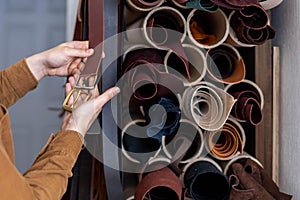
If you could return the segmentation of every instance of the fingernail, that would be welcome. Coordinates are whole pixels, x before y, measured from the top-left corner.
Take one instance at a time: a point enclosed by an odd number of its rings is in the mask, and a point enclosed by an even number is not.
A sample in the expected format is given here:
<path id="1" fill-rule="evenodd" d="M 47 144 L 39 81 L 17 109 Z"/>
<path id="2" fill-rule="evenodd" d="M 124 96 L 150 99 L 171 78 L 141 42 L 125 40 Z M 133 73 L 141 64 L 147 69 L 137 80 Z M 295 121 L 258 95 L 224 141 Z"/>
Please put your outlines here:
<path id="1" fill-rule="evenodd" d="M 92 54 L 94 51 L 94 49 L 89 49 L 86 51 L 88 54 Z"/>
<path id="2" fill-rule="evenodd" d="M 120 93 L 120 88 L 116 87 L 115 87 L 112 92 L 113 92 L 114 95 L 118 95 L 116 94 Z"/>

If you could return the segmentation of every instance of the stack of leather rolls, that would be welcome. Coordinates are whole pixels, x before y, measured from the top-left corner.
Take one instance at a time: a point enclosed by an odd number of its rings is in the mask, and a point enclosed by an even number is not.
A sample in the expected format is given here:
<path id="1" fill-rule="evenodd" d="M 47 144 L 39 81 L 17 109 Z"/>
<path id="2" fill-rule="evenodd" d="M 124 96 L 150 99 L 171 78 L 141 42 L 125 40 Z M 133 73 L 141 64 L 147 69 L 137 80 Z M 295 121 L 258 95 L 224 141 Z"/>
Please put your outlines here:
<path id="1" fill-rule="evenodd" d="M 245 78 L 248 67 L 240 53 L 239 47 L 251 47 L 263 44 L 275 36 L 275 31 L 271 26 L 267 10 L 279 5 L 280 1 L 238 0 L 234 1 L 226 0 L 126 0 L 124 15 L 126 28 L 122 66 L 120 70 L 121 74 L 118 84 L 122 85 L 121 128 L 122 163 L 124 174 L 124 190 L 126 199 L 170 199 L 220 200 L 261 199 L 267 200 L 280 199 L 291 199 L 290 195 L 281 192 L 277 186 L 267 174 L 259 161 L 244 151 L 248 134 L 245 126 L 258 126 L 263 120 L 264 96 L 260 88 L 254 81 Z"/>

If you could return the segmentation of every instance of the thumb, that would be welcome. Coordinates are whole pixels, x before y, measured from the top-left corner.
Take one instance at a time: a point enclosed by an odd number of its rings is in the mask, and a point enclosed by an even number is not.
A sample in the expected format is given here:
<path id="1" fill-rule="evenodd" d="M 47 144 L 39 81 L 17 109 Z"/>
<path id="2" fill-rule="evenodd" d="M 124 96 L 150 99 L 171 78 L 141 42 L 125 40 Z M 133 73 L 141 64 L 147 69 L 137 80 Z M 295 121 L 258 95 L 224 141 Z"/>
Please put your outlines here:
<path id="1" fill-rule="evenodd" d="M 95 104 L 97 109 L 101 110 L 104 105 L 120 92 L 120 88 L 118 87 L 113 87 L 107 90 L 106 91 L 96 98 L 95 99 Z"/>

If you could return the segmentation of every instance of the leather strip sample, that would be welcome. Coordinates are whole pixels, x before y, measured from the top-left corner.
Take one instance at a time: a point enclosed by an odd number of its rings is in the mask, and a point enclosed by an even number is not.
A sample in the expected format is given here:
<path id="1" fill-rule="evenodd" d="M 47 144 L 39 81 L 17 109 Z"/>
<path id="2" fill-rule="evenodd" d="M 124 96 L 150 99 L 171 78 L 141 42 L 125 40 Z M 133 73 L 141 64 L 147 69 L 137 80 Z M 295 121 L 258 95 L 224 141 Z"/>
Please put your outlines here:
<path id="1" fill-rule="evenodd" d="M 202 11 L 200 10 L 194 9 L 188 14 L 187 21 L 187 30 L 188 36 L 191 41 L 193 45 L 203 48 L 209 49 L 218 46 L 224 42 L 228 36 L 229 32 L 229 23 L 227 17 L 221 9 L 217 9 L 217 11 L 213 12 Z"/>
<path id="2" fill-rule="evenodd" d="M 196 200 L 206 200 L 217 199 L 224 200 L 228 199 L 230 191 L 230 184 L 228 179 L 213 163 L 206 160 L 199 160 L 192 163 L 185 168 L 183 177 L 184 185 L 188 190 L 189 195 Z"/>
<path id="3" fill-rule="evenodd" d="M 224 43 L 219 46 L 208 50 L 206 56 L 208 69 L 208 73 L 212 79 L 220 82 L 226 84 L 233 84 L 241 82 L 245 77 L 246 72 L 245 65 L 243 59 L 240 55 L 236 48 L 229 44 Z"/>
<path id="4" fill-rule="evenodd" d="M 99 79 L 98 74 L 102 60 L 102 54 L 104 50 L 104 43 L 103 45 L 104 37 L 104 12 L 98 12 L 104 9 L 104 1 L 96 1 L 94 2 L 87 2 L 88 6 L 88 29 L 88 33 L 89 47 L 94 49 L 94 54 L 87 59 L 84 69 L 82 70 L 78 79 L 76 82 L 75 88 L 77 87 L 81 88 L 82 87 L 94 88 L 97 83 L 98 83 Z"/>
<path id="5" fill-rule="evenodd" d="M 224 125 L 221 130 L 210 132 L 206 132 L 206 146 L 207 150 L 214 158 L 222 160 L 228 160 L 239 153 L 243 153 L 245 142 L 246 137 L 243 128 L 238 122 L 233 119 L 229 118 Z"/>
<path id="6" fill-rule="evenodd" d="M 119 148 L 115 148 L 120 146 L 120 134 L 118 134 L 118 129 L 116 119 L 112 116 L 117 113 L 113 113 L 111 108 L 115 106 L 110 102 L 103 107 L 102 112 L 102 116 L 98 118 L 101 123 L 102 130 L 105 136 L 102 141 L 103 149 L 102 153 L 103 157 L 104 166 L 105 180 L 107 188 L 107 199 L 123 199 L 124 197 L 122 183 L 122 178 L 119 171 L 121 155 L 120 156 Z M 116 59 L 119 56 L 118 51 L 118 40 L 110 43 L 110 45 L 104 45 L 104 52 L 111 52 L 106 54 L 103 60 L 103 64 L 102 73 L 103 74 L 101 81 L 101 91 L 104 91 L 113 86 L 116 85 L 117 79 L 117 72 L 118 64 Z M 104 33 L 105 39 L 107 39 L 118 34 L 121 29 L 122 32 L 121 25 L 119 22 L 119 18 L 121 14 L 119 11 L 120 7 L 119 1 L 115 0 L 108 1 L 104 1 L 104 11 L 105 15 L 104 24 L 109 24 L 109 26 L 105 26 Z M 107 187 L 112 185 L 114 187 Z M 113 15 L 112 13 L 117 13 Z M 109 76 L 105 75 L 109 74 Z"/>
<path id="7" fill-rule="evenodd" d="M 154 199 L 165 200 L 171 199 L 174 200 L 180 200 L 182 195 L 182 185 L 180 180 L 179 179 L 169 168 L 165 167 L 165 168 L 152 172 L 151 172 L 145 176 L 137 186 L 135 196 L 135 200 L 144 200 L 146 196 L 149 199 L 156 200 Z"/>
<path id="8" fill-rule="evenodd" d="M 187 88 L 182 97 L 182 102 L 183 110 L 185 114 L 189 119 L 193 119 L 199 126 L 205 130 L 213 131 L 221 128 L 225 123 L 230 113 L 235 101 L 233 97 L 229 94 L 212 84 L 207 82 L 202 82 L 197 85 Z"/>

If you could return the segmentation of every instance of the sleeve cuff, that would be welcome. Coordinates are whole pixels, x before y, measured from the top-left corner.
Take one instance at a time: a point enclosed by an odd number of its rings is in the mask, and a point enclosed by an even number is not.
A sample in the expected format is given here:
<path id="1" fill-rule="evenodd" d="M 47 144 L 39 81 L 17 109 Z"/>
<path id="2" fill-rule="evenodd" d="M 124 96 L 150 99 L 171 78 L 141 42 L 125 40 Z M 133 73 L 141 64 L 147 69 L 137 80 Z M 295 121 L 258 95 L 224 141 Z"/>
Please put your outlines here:
<path id="1" fill-rule="evenodd" d="M 38 83 L 34 76 L 31 72 L 26 62 L 25 58 L 23 58 L 23 59 L 19 61 L 5 70 L 5 72 L 10 83 L 12 88 L 11 87 L 12 91 L 16 93 L 18 97 L 22 97 L 23 96 L 29 91 L 37 87 Z"/>

